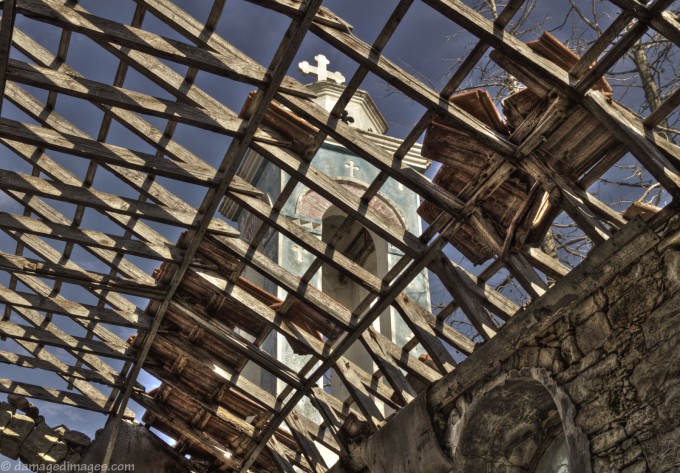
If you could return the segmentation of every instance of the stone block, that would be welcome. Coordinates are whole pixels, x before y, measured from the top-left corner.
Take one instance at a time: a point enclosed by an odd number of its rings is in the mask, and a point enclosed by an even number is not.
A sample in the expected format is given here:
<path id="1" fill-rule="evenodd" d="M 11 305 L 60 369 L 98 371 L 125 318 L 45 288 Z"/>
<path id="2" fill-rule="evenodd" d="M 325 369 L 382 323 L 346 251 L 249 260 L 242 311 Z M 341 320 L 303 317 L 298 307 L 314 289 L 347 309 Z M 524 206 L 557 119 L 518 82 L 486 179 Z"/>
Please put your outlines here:
<path id="1" fill-rule="evenodd" d="M 656 410 L 651 406 L 648 406 L 631 413 L 626 420 L 625 432 L 630 436 L 636 435 L 650 427 L 655 423 L 658 417 Z"/>
<path id="2" fill-rule="evenodd" d="M 2 454 L 13 459 L 17 459 L 18 458 L 21 446 L 33 429 L 35 424 L 33 419 L 23 414 L 15 413 L 11 420 L 2 432 L 2 440 L 0 443 L 0 454 Z"/>
<path id="3" fill-rule="evenodd" d="M 677 293 L 680 288 L 680 252 L 676 251 L 667 251 L 663 254 L 664 268 L 664 278 L 666 286 L 671 293 Z"/>
<path id="4" fill-rule="evenodd" d="M 616 355 L 613 354 L 608 356 L 579 375 L 570 383 L 568 390 L 570 397 L 575 403 L 580 404 L 587 400 L 609 391 L 611 388 L 612 381 L 616 378 L 619 367 Z"/>
<path id="5" fill-rule="evenodd" d="M 650 399 L 666 388 L 680 383 L 680 349 L 678 349 L 680 342 L 680 334 L 671 339 L 663 342 L 636 365 L 631 376 L 631 381 L 638 393 L 639 398 L 643 401 Z"/>
<path id="6" fill-rule="evenodd" d="M 582 353 L 589 353 L 601 347 L 611 334 L 611 327 L 604 312 L 596 312 L 591 316 L 575 328 L 575 336 L 577 344 Z"/>
<path id="7" fill-rule="evenodd" d="M 680 455 L 680 427 L 675 428 L 675 429 L 654 437 L 646 441 L 642 442 L 642 449 L 650 471 L 655 472 L 673 472 L 678 471 Z"/>
<path id="8" fill-rule="evenodd" d="M 602 290 L 598 290 L 584 300 L 572 309 L 572 320 L 577 325 L 590 318 L 591 315 L 595 313 L 607 310 L 608 304 L 608 297 Z"/>
<path id="9" fill-rule="evenodd" d="M 605 395 L 592 400 L 586 404 L 581 406 L 575 418 L 575 422 L 577 426 L 582 428 L 584 432 L 590 435 L 604 431 L 608 425 L 620 420 L 621 414 L 616 403 L 611 402 L 609 396 Z"/>
<path id="10" fill-rule="evenodd" d="M 5 402 L 1 402 L 0 405 L 0 433 L 4 429 L 11 420 L 14 413 L 16 409 L 15 406 Z"/>
<path id="11" fill-rule="evenodd" d="M 618 299 L 610 298 L 610 304 L 608 312 L 609 319 L 613 327 L 626 329 L 634 321 L 639 319 L 644 320 L 649 313 L 662 301 L 664 292 L 662 281 L 652 278 L 647 278 L 636 282 L 626 290 L 618 294 Z"/>
<path id="12" fill-rule="evenodd" d="M 648 472 L 647 465 L 646 461 L 644 459 L 638 461 L 622 470 L 621 473 L 646 473 Z"/>
<path id="13" fill-rule="evenodd" d="M 7 401 L 18 409 L 24 411 L 32 404 L 23 396 L 18 395 L 14 394 L 9 394 L 7 397 Z"/>
<path id="14" fill-rule="evenodd" d="M 579 362 L 582 358 L 582 354 L 579 349 L 574 334 L 569 334 L 562 340 L 561 347 L 561 353 L 564 360 L 568 365 L 572 365 Z"/>
<path id="15" fill-rule="evenodd" d="M 670 339 L 680 332 L 680 292 L 648 315 L 645 320 L 641 321 L 641 326 L 644 336 L 645 344 L 650 350 L 663 341 Z"/>
<path id="16" fill-rule="evenodd" d="M 66 457 L 68 453 L 68 447 L 66 443 L 61 441 L 55 443 L 45 455 L 43 455 L 42 462 L 44 464 L 50 464 L 61 463 Z"/>
<path id="17" fill-rule="evenodd" d="M 628 437 L 624 428 L 618 424 L 612 424 L 609 429 L 598 435 L 593 438 L 591 444 L 591 449 L 593 453 L 599 453 L 611 449 Z"/>
<path id="18" fill-rule="evenodd" d="M 65 442 L 70 445 L 83 447 L 85 448 L 89 446 L 91 442 L 90 438 L 85 434 L 81 432 L 73 430 L 69 430 L 63 434 L 63 438 Z"/>
<path id="19" fill-rule="evenodd" d="M 43 457 L 54 445 L 58 440 L 58 435 L 44 423 L 37 425 L 24 441 L 20 450 L 20 456 L 23 461 L 28 464 L 39 464 Z"/>

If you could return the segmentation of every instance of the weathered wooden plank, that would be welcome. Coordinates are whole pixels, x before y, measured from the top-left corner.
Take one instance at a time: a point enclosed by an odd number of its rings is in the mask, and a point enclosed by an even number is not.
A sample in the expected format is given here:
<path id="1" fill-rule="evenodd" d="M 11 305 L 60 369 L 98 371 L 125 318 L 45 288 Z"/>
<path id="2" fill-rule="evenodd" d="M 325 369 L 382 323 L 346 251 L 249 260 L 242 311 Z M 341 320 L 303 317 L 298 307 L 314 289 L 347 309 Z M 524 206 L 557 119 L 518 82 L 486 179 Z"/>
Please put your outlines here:
<path id="1" fill-rule="evenodd" d="M 164 432 L 163 425 L 173 426 L 177 430 L 182 432 L 182 436 L 187 438 L 191 442 L 201 446 L 212 453 L 213 456 L 226 466 L 233 469 L 237 469 L 240 463 L 238 457 L 234 455 L 216 440 L 205 432 L 185 421 L 174 412 L 155 402 L 147 395 L 143 393 L 133 393 L 134 400 L 146 409 L 148 414 L 150 414 L 148 423 Z M 166 434 L 172 436 L 174 433 L 165 431 Z M 156 421 L 160 421 L 159 425 Z"/>
<path id="2" fill-rule="evenodd" d="M 76 243 L 84 247 L 89 246 L 101 248 L 163 261 L 181 261 L 184 251 L 172 245 L 156 244 L 135 240 L 127 239 L 94 230 L 77 228 L 4 212 L 0 212 L 0 226 L 6 230 L 13 230 L 24 233 L 28 233 Z"/>
<path id="3" fill-rule="evenodd" d="M 433 327 L 429 324 L 428 315 L 432 315 L 422 307 L 412 301 L 402 294 L 395 299 L 394 306 L 413 333 L 415 337 L 425 349 L 435 363 L 444 374 L 454 370 L 457 364 L 449 352 L 438 337 Z M 450 327 L 451 331 L 458 335 L 458 339 L 462 342 L 468 351 L 462 351 L 467 354 L 471 353 L 474 349 L 474 343 Z M 459 349 L 456 345 L 451 345 Z"/>
<path id="4" fill-rule="evenodd" d="M 173 342 L 173 347 L 180 355 L 185 356 L 194 362 L 205 367 L 211 371 L 228 386 L 236 390 L 252 400 L 267 407 L 273 413 L 277 413 L 280 406 L 279 402 L 273 395 L 223 363 L 217 358 L 200 347 L 187 342 L 177 343 Z M 334 451 L 338 451 L 339 447 L 335 440 L 325 431 L 304 416 L 300 416 L 301 421 L 304 425 L 309 435 Z M 162 378 L 162 374 L 155 365 L 154 360 L 150 359 L 150 363 L 143 368 L 153 375 Z"/>
<path id="5" fill-rule="evenodd" d="M 8 352 L 4 351 L 0 351 L 0 363 L 22 368 L 43 370 L 53 372 L 64 378 L 76 378 L 81 381 L 94 382 L 110 386 L 120 386 L 120 383 L 112 383 L 99 373 L 85 368 L 67 365 L 63 364 L 59 365 L 41 358 Z M 33 343 L 32 346 L 39 346 Z M 101 397 L 105 399 L 102 393 Z"/>
<path id="6" fill-rule="evenodd" d="M 553 278 L 558 280 L 569 273 L 570 269 L 562 264 L 559 260 L 534 247 L 527 247 L 524 251 L 527 258 L 534 266 Z"/>
<path id="7" fill-rule="evenodd" d="M 354 400 L 358 408 L 362 413 L 373 431 L 381 427 L 385 421 L 383 415 L 361 381 L 356 375 L 349 365 L 345 362 L 338 361 L 334 366 L 335 371 Z"/>
<path id="8" fill-rule="evenodd" d="M 127 345 L 114 345 L 110 343 L 90 340 L 80 337 L 74 337 L 66 334 L 59 336 L 50 331 L 48 327 L 42 329 L 20 325 L 5 321 L 0 321 L 0 334 L 14 339 L 23 340 L 85 353 L 89 353 L 116 359 L 131 359 L 132 357 L 127 353 L 128 349 Z"/>
<path id="9" fill-rule="evenodd" d="M 300 420 L 300 415 L 294 412 L 287 416 L 285 421 L 303 453 L 312 469 L 316 473 L 323 473 L 327 471 L 328 467 L 322 455 L 316 445 L 307 437 L 305 429 Z"/>
<path id="10" fill-rule="evenodd" d="M 119 87 L 110 86 L 100 82 L 89 80 L 79 75 L 75 76 L 67 73 L 14 60 L 10 60 L 8 76 L 13 81 L 88 100 L 96 104 L 108 105 L 130 111 L 159 117 L 190 125 L 218 133 L 236 137 L 240 132 L 243 121 L 234 114 L 211 114 L 204 110 L 193 105 L 159 98 Z M 256 140 L 281 145 L 290 144 L 287 140 L 278 138 L 264 131 L 257 131 Z"/>
<path id="11" fill-rule="evenodd" d="M 71 301 L 59 295 L 50 297 L 7 289 L 0 287 L 0 301 L 13 307 L 21 307 L 60 314 L 95 322 L 137 328 L 144 331 L 150 324 L 150 317 L 140 310 L 134 311 L 114 310 Z"/>
<path id="12" fill-rule="evenodd" d="M 0 122 L 0 137 L 70 154 L 99 162 L 109 163 L 131 169 L 140 170 L 151 174 L 209 186 L 214 184 L 215 172 L 211 169 L 158 158 L 148 154 L 129 150 L 124 148 L 58 132 L 37 126 L 2 118 Z"/>
<path id="13" fill-rule="evenodd" d="M 327 349 L 324 343 L 300 328 L 294 323 L 272 309 L 226 278 L 214 272 L 197 268 L 188 270 L 203 279 L 207 285 L 224 292 L 225 296 L 240 305 L 247 316 L 261 319 L 288 339 L 293 342 L 304 346 L 319 357 L 323 356 Z"/>
<path id="14" fill-rule="evenodd" d="M 88 286 L 92 288 L 102 289 L 153 298 L 163 297 L 165 291 L 156 285 L 146 284 L 125 278 L 115 277 L 95 272 L 67 268 L 59 264 L 39 261 L 2 252 L 0 252 L 0 269 L 13 273 L 27 274 L 52 279 L 59 279 L 63 281 Z"/>
<path id="15" fill-rule="evenodd" d="M 96 355 L 74 351 L 73 355 L 84 362 L 98 373 L 112 385 L 119 381 L 118 372 Z M 33 309 L 19 307 L 15 307 L 14 312 L 35 327 L 44 328 L 59 337 L 68 337 L 67 333 L 50 323 L 48 319 Z M 21 340 L 15 340 L 18 344 L 38 358 L 54 365 L 63 370 L 68 369 L 64 363 L 39 344 Z M 19 274 L 18 280 L 44 297 L 51 295 L 51 288 L 37 278 Z M 100 399 L 107 399 L 104 395 L 88 383 L 67 379 L 80 391 L 85 395 Z M 92 331 L 103 340 L 122 345 L 122 340 L 118 337 L 112 337 L 98 324 Z M 6 289 L 3 285 L 1 289 Z"/>
<path id="16" fill-rule="evenodd" d="M 442 255 L 439 259 L 434 261 L 431 267 L 445 285 L 447 289 L 464 312 L 481 337 L 487 340 L 495 335 L 498 329 L 498 325 L 489 315 L 478 298 L 472 296 L 475 292 L 471 289 L 470 279 L 465 277 L 463 273 L 452 265 L 448 257 Z"/>
<path id="17" fill-rule="evenodd" d="M 93 39 L 118 44 L 162 58 L 236 80 L 253 84 L 265 89 L 269 83 L 265 68 L 243 54 L 237 54 L 235 47 L 232 55 L 222 54 L 175 40 L 157 35 L 147 31 L 92 15 L 81 8 L 68 8 L 53 0 L 18 0 L 17 11 L 25 16 L 54 24 L 67 30 L 81 33 Z M 281 84 L 282 90 L 304 97 L 314 96 L 308 90 L 291 79 L 287 79 Z"/>
<path id="18" fill-rule="evenodd" d="M 2 108 L 5 87 L 7 79 L 7 71 L 10 51 L 16 15 L 16 0 L 4 0 L 2 6 L 2 18 L 0 24 L 0 111 Z"/>
<path id="19" fill-rule="evenodd" d="M 194 226 L 199 216 L 197 212 L 191 212 L 161 204 L 154 204 L 99 191 L 93 188 L 84 188 L 80 186 L 70 185 L 57 181 L 49 181 L 36 177 L 10 171 L 0 170 L 0 185 L 3 189 L 14 190 L 34 195 L 38 195 L 52 199 L 71 203 L 110 212 L 114 212 L 177 226 L 188 227 Z M 211 225 L 210 231 L 219 234 L 225 234 L 231 236 L 237 236 L 238 232 L 226 225 Z"/>
<path id="20" fill-rule="evenodd" d="M 71 392 L 58 390 L 21 382 L 5 379 L 0 379 L 0 392 L 22 396 L 84 409 L 102 413 L 110 413 L 110 406 L 100 403 L 95 402 L 88 397 Z"/>
<path id="21" fill-rule="evenodd" d="M 360 340 L 380 371 L 388 382 L 394 389 L 403 405 L 412 401 L 417 395 L 415 389 L 411 386 L 393 358 L 388 348 L 376 337 L 373 329 L 370 328 L 363 333 Z"/>
<path id="22" fill-rule="evenodd" d="M 302 379 L 300 375 L 277 359 L 232 330 L 220 323 L 203 317 L 192 310 L 183 303 L 172 301 L 170 304 L 172 310 L 180 313 L 185 317 L 211 333 L 233 349 L 247 357 L 260 366 L 288 384 L 298 388 L 302 385 Z"/>
<path id="23" fill-rule="evenodd" d="M 676 160 L 672 161 L 665 154 L 660 151 L 659 146 L 675 158 L 680 154 L 673 155 L 678 152 L 671 143 L 650 131 L 646 132 L 640 123 L 633 122 L 630 118 L 625 116 L 617 109 L 611 106 L 602 95 L 596 92 L 590 92 L 584 97 L 583 104 L 597 119 L 623 142 L 638 160 L 659 182 L 673 197 L 680 197 L 680 177 L 678 170 L 680 161 Z"/>

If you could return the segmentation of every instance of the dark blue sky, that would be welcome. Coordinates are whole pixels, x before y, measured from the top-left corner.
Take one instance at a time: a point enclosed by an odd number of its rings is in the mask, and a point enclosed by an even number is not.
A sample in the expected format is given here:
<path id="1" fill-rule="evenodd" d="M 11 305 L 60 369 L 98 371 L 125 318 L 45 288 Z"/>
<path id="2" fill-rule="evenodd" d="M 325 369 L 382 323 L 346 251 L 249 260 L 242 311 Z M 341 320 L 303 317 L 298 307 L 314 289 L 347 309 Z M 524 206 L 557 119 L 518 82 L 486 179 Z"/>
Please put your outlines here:
<path id="1" fill-rule="evenodd" d="M 384 53 L 391 60 L 436 88 L 443 86 L 454 63 L 476 40 L 422 2 L 415 1 Z M 239 0 L 228 0 L 216 32 L 266 67 L 269 63 L 289 23 L 289 18 Z M 370 74 L 361 86 L 370 93 L 388 122 L 391 136 L 404 137 L 424 112 L 424 108 L 391 89 L 382 79 Z M 396 5 L 397 0 L 329 0 L 323 4 L 353 25 L 355 35 L 368 43 L 373 41 Z M 66 63 L 91 79 L 111 84 L 119 61 L 86 37 L 74 33 Z M 211 164 L 218 165 L 231 141 L 227 137 L 179 125 L 175 137 L 177 141 Z M 304 60 L 312 61 L 316 54 L 325 54 L 331 61 L 329 69 L 339 71 L 349 79 L 358 66 L 352 61 L 310 33 L 303 43 L 288 73 L 304 83 L 313 81 L 297 72 L 297 64 Z M 196 83 L 235 111 L 239 110 L 252 87 L 206 73 L 200 73 Z M 87 102 L 62 96 L 57 103 L 57 111 L 91 136 L 97 137 L 103 113 Z M 49 406 L 41 402 L 48 423 L 55 425 L 61 422 L 92 435 L 103 425 L 103 417 L 62 407 Z M 92 13 L 126 23 L 131 22 L 135 1 L 117 1 L 85 0 L 80 3 Z M 16 26 L 54 53 L 59 42 L 59 29 L 18 16 Z M 551 29 L 560 24 L 569 6 L 567 1 L 540 0 L 530 22 L 546 19 L 542 29 Z M 151 148 L 119 125 L 113 124 L 107 142 L 150 153 Z M 172 97 L 147 79 L 131 69 L 124 84 L 126 88 L 165 98 Z M 100 168 L 94 186 L 100 190 L 136 197 L 136 192 Z M 58 386 L 56 378 L 50 375 L 38 379 L 33 373 L 2 366 L 2 377 Z M 193 206 L 198 206 L 204 196 L 195 187 L 158 179 Z M 200 21 L 207 19 L 212 1 L 183 0 L 176 3 Z M 116 234 L 122 232 L 95 212 L 87 211 L 83 226 Z M 1 168 L 30 173 L 30 167 L 6 149 L 0 152 Z M 181 40 L 185 39 L 148 13 L 143 27 L 159 34 Z M 82 178 L 87 166 L 87 160 L 51 153 L 49 154 Z M 36 123 L 5 100 L 1 116 L 31 123 Z M 106 267 L 81 251 L 76 258 L 86 269 L 106 271 Z M 0 210 L 21 213 L 20 206 L 0 191 Z M 78 301 L 91 296 L 80 289 L 66 285 L 63 294 Z M 570 31 L 583 25 L 573 16 L 564 29 L 554 33 L 565 41 Z M 4 252 L 14 253 L 15 243 L 4 232 L 0 237 L 0 247 Z M 173 242 L 179 234 L 178 229 L 154 225 Z M 150 273 L 158 263 L 132 257 L 141 268 Z M 55 207 L 69 217 L 73 215 L 74 206 L 54 203 Z M 157 383 L 145 375 L 140 381 L 150 389 Z M 46 100 L 46 92 L 28 87 L 40 100 Z M 0 349 L 17 350 L 10 342 L 0 342 Z M 162 129 L 165 125 L 163 120 L 145 117 Z M 165 62 L 179 72 L 184 73 L 187 67 Z M 76 330 L 73 324 L 60 320 L 63 329 Z M 598 2 L 596 7 L 616 11 L 607 3 Z M 534 39 L 539 31 L 530 31 L 522 39 Z M 0 282 L 7 286 L 9 277 L 2 272 Z M 13 51 L 13 58 L 27 60 L 19 52 Z M 63 243 L 51 241 L 57 249 L 63 248 Z M 130 331 L 118 330 L 124 340 Z M 633 94 L 626 99 L 634 102 L 639 99 Z M 140 307 L 145 307 L 144 301 L 137 301 Z"/>

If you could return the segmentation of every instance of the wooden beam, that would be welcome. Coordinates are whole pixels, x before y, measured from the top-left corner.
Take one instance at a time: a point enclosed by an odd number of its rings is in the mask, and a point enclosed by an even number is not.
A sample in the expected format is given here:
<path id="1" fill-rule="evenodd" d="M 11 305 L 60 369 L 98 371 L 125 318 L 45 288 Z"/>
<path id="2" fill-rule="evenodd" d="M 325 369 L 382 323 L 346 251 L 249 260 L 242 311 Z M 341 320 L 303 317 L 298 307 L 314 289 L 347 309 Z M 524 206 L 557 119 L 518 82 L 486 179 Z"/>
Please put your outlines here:
<path id="1" fill-rule="evenodd" d="M 27 341 L 66 349 L 78 352 L 89 353 L 116 359 L 131 359 L 131 355 L 127 353 L 129 348 L 126 344 L 120 345 L 113 345 L 109 343 L 89 340 L 79 337 L 74 337 L 66 334 L 58 335 L 49 330 L 49 326 L 42 329 L 20 325 L 5 321 L 0 321 L 0 334 L 14 339 Z"/>
<path id="2" fill-rule="evenodd" d="M 240 132 L 243 121 L 233 113 L 216 115 L 193 105 L 159 98 L 119 87 L 112 86 L 67 73 L 10 59 L 8 74 L 9 79 L 16 82 L 84 99 L 100 105 L 106 105 L 175 121 L 229 136 L 237 136 Z M 256 140 L 279 145 L 290 145 L 289 141 L 278 138 L 264 131 L 257 131 Z"/>
<path id="3" fill-rule="evenodd" d="M 58 279 L 80 285 L 85 285 L 93 288 L 102 289 L 153 298 L 162 297 L 164 293 L 163 289 L 155 285 L 147 284 L 125 278 L 115 277 L 90 271 L 65 268 L 63 265 L 39 261 L 6 253 L 0 251 L 0 269 L 13 273 L 26 274 L 53 279 Z"/>
<path id="4" fill-rule="evenodd" d="M 110 413 L 110 406 L 100 403 L 94 402 L 91 398 L 71 392 L 58 390 L 26 383 L 5 379 L 0 379 L 0 392 L 22 396 L 41 400 L 102 413 Z"/>
<path id="5" fill-rule="evenodd" d="M 472 291 L 470 281 L 463 273 L 453 266 L 448 257 L 442 254 L 439 259 L 434 261 L 431 267 L 443 283 L 479 334 L 484 340 L 488 340 L 495 335 L 498 329 L 498 325 L 489 315 L 478 298 L 472 295 L 477 293 Z"/>
<path id="6" fill-rule="evenodd" d="M 12 230 L 75 243 L 85 247 L 96 247 L 127 254 L 135 255 L 156 260 L 173 262 L 180 261 L 183 256 L 183 250 L 172 245 L 156 244 L 137 240 L 127 239 L 93 230 L 78 228 L 8 213 L 0 211 L 0 226 L 5 230 Z"/>
<path id="7" fill-rule="evenodd" d="M 197 218 L 201 218 L 197 213 L 174 208 L 163 204 L 154 204 L 99 191 L 93 188 L 84 188 L 79 185 L 70 185 L 57 181 L 51 181 L 28 175 L 10 171 L 0 170 L 0 185 L 3 189 L 14 190 L 33 195 L 38 195 L 52 199 L 71 203 L 108 212 L 118 213 L 137 217 L 148 220 L 184 227 L 190 227 L 195 226 Z M 238 233 L 228 225 L 218 225 L 217 221 L 209 228 L 212 233 L 238 237 Z"/>
<path id="8" fill-rule="evenodd" d="M 70 8 L 52 0 L 18 0 L 17 11 L 30 18 L 54 24 L 66 30 L 81 33 L 93 39 L 117 44 L 137 50 L 148 54 L 236 80 L 253 84 L 264 89 L 270 84 L 266 74 L 266 69 L 243 54 L 234 53 L 230 55 L 221 54 L 146 31 L 99 17 L 86 12 L 81 8 Z M 285 79 L 281 85 L 282 90 L 305 97 L 314 96 L 308 90 L 291 79 Z"/>
<path id="9" fill-rule="evenodd" d="M 438 336 L 433 327 L 428 323 L 427 316 L 430 313 L 417 304 L 410 300 L 405 295 L 401 295 L 395 299 L 394 306 L 413 333 L 415 338 L 417 339 L 431 357 L 433 361 L 444 374 L 454 370 L 457 364 Z M 468 354 L 474 350 L 474 343 L 462 335 L 457 338 L 464 342 L 469 352 L 462 352 Z M 457 333 L 452 329 L 450 330 Z"/>
<path id="10" fill-rule="evenodd" d="M 31 369 L 35 369 L 53 372 L 63 378 L 75 378 L 82 381 L 93 382 L 110 386 L 118 386 L 122 383 L 112 383 L 98 372 L 81 367 L 71 366 L 64 364 L 59 365 L 41 358 L 8 352 L 4 351 L 0 351 L 0 363 L 17 367 Z M 35 347 L 39 344 L 31 344 Z M 102 393 L 102 398 L 105 398 Z"/>
<path id="11" fill-rule="evenodd" d="M 140 170 L 150 174 L 207 186 L 214 185 L 215 173 L 212 169 L 163 159 L 144 153 L 132 151 L 128 149 L 83 138 L 4 118 L 0 118 L 0 136 L 10 141 L 17 141 L 77 156 L 91 160 L 117 165 L 129 169 Z"/>
<path id="12" fill-rule="evenodd" d="M 5 87 L 7 79 L 7 71 L 14 28 L 16 13 L 16 0 L 5 0 L 2 4 L 2 18 L 0 22 L 0 110 L 2 109 Z"/>
<path id="13" fill-rule="evenodd" d="M 638 160 L 659 182 L 668 192 L 676 198 L 680 198 L 680 176 L 678 172 L 680 161 L 672 154 L 668 157 L 660 151 L 659 147 L 670 152 L 674 151 L 673 145 L 663 138 L 649 131 L 645 131 L 640 123 L 635 123 L 625 116 L 616 108 L 610 105 L 602 95 L 596 92 L 590 92 L 584 98 L 583 105 L 607 128 L 625 145 L 629 148 L 631 152 Z"/>
<path id="14" fill-rule="evenodd" d="M 60 295 L 50 297 L 23 292 L 13 291 L 9 289 L 0 287 L 0 302 L 12 307 L 21 307 L 54 313 L 96 322 L 144 330 L 150 325 L 150 317 L 140 310 L 132 311 L 109 309 L 71 301 Z"/>

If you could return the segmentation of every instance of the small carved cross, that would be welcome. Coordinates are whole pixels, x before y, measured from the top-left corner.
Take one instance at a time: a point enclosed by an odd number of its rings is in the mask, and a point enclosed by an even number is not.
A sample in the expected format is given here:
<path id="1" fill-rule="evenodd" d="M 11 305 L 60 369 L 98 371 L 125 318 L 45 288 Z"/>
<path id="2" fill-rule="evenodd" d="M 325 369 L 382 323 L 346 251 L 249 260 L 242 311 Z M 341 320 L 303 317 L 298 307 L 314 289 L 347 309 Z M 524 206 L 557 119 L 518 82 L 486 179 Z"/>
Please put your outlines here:
<path id="1" fill-rule="evenodd" d="M 313 66 L 307 61 L 300 62 L 298 65 L 299 70 L 304 74 L 316 75 L 318 81 L 332 80 L 339 84 L 343 84 L 346 78 L 339 72 L 330 72 L 326 69 L 330 62 L 324 55 L 318 54 L 314 58 L 317 62 L 317 66 Z"/>
<path id="2" fill-rule="evenodd" d="M 345 163 L 345 168 L 346 166 L 349 170 L 350 177 L 355 177 L 355 171 L 359 171 L 359 167 L 354 163 L 355 162 L 351 160 L 347 163 Z"/>
<path id="3" fill-rule="evenodd" d="M 293 245 L 295 246 L 292 246 L 292 251 L 296 254 L 296 258 L 295 259 L 298 263 L 302 263 L 304 260 L 303 255 L 304 249 L 297 245 Z"/>

